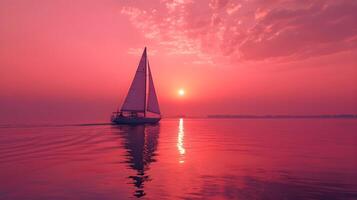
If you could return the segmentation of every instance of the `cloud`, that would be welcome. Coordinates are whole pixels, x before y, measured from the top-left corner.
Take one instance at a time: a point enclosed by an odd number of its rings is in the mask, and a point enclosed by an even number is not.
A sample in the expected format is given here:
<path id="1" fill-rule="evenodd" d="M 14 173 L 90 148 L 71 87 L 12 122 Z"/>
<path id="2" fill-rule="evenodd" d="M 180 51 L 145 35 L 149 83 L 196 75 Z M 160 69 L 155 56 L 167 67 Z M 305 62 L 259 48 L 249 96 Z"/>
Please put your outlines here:
<path id="1" fill-rule="evenodd" d="M 355 48 L 357 32 L 357 27 L 355 23 L 357 19 L 357 4 L 352 2 L 346 2 L 339 4 L 325 3 L 317 4 L 313 4 L 306 8 L 295 9 L 289 8 L 275 8 L 267 12 L 265 16 L 260 18 L 254 26 L 249 31 L 249 36 L 241 44 L 237 44 L 245 59 L 259 60 L 268 58 L 292 56 L 300 59 L 315 56 L 325 55 Z"/>
<path id="2" fill-rule="evenodd" d="M 146 38 L 156 40 L 158 44 L 164 46 L 169 54 L 183 54 L 198 55 L 197 64 L 204 60 L 198 58 L 208 59 L 210 63 L 218 57 L 228 57 L 232 60 L 245 61 L 256 61 L 272 59 L 280 60 L 289 59 L 303 59 L 351 50 L 355 50 L 357 46 L 357 28 L 356 24 L 357 18 L 357 2 L 353 0 L 343 0 L 339 1 L 323 0 L 259 0 L 245 1 L 223 0 L 200 1 L 182 0 L 162 0 L 156 2 L 158 9 L 146 8 L 140 8 L 131 6 L 123 7 L 121 13 L 127 15 L 134 26 L 140 30 Z"/>
<path id="3" fill-rule="evenodd" d="M 133 25 L 141 31 L 147 39 L 156 40 L 158 44 L 165 47 L 165 52 L 169 55 L 195 55 L 196 59 L 195 63 L 204 64 L 212 64 L 212 59 L 206 54 L 201 51 L 201 41 L 196 39 L 195 37 L 192 37 L 185 31 L 187 16 L 186 6 L 192 3 L 192 1 L 176 0 L 174 1 L 163 1 L 159 3 L 164 3 L 166 9 L 156 12 L 156 10 L 142 9 L 134 7 L 122 7 L 121 13 L 128 16 Z"/>
<path id="4" fill-rule="evenodd" d="M 136 55 L 142 55 L 144 49 L 142 48 L 129 48 L 128 50 L 128 54 L 134 55 L 138 56 Z M 154 49 L 150 49 L 150 56 L 155 56 L 157 52 L 158 51 Z"/>
<path id="5" fill-rule="evenodd" d="M 227 14 L 231 15 L 240 9 L 242 6 L 241 4 L 232 4 L 231 6 L 226 9 Z"/>

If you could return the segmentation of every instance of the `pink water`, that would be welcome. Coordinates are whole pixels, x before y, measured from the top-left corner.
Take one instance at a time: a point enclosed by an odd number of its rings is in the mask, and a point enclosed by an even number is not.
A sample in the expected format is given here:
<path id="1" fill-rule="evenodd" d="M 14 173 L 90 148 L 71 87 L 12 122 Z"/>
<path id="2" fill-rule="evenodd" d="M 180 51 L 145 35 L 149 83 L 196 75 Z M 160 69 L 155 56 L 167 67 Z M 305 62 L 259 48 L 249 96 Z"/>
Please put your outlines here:
<path id="1" fill-rule="evenodd" d="M 72 125 L 40 126 L 0 126 L 0 199 L 124 199 L 136 198 L 149 199 L 312 199 L 357 199 L 357 120 L 339 119 L 163 119 L 158 126 Z"/>

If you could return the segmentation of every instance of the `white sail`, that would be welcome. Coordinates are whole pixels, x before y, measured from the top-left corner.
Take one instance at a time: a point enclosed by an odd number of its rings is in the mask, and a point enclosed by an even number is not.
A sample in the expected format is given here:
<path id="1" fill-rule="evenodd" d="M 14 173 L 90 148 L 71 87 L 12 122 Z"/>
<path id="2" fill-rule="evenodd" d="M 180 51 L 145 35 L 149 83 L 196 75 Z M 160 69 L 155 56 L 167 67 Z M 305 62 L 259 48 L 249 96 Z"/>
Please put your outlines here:
<path id="1" fill-rule="evenodd" d="M 147 61 L 146 48 L 145 48 L 138 66 L 136 73 L 125 100 L 122 106 L 121 111 L 134 111 L 143 112 L 145 111 L 146 95 L 146 67 Z"/>
<path id="2" fill-rule="evenodd" d="M 154 85 L 150 68 L 149 64 L 148 63 L 149 80 L 149 91 L 148 95 L 147 110 L 150 112 L 157 113 L 155 114 L 160 114 L 160 111 L 157 97 Z"/>

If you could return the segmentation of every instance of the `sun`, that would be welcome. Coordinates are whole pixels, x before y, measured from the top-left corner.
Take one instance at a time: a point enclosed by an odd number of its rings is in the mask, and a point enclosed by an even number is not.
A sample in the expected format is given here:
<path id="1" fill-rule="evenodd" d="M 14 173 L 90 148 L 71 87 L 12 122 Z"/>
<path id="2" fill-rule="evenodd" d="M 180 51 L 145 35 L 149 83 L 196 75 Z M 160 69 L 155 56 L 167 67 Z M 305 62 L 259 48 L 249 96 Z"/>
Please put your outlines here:
<path id="1" fill-rule="evenodd" d="M 184 96 L 185 94 L 185 90 L 183 89 L 179 89 L 178 92 L 179 96 Z"/>

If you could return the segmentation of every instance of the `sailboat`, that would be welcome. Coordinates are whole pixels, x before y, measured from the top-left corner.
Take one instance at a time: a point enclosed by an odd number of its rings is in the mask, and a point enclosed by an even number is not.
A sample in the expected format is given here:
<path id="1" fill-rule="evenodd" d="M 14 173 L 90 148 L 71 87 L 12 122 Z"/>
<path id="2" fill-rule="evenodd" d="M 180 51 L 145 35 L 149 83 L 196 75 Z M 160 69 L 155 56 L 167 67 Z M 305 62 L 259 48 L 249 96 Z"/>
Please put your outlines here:
<path id="1" fill-rule="evenodd" d="M 147 56 L 147 51 L 145 47 L 135 75 L 123 104 L 122 103 L 121 109 L 113 113 L 111 117 L 111 121 L 116 124 L 135 124 L 156 123 L 160 121 L 161 115 L 158 101 L 154 85 L 149 63 Z"/>

